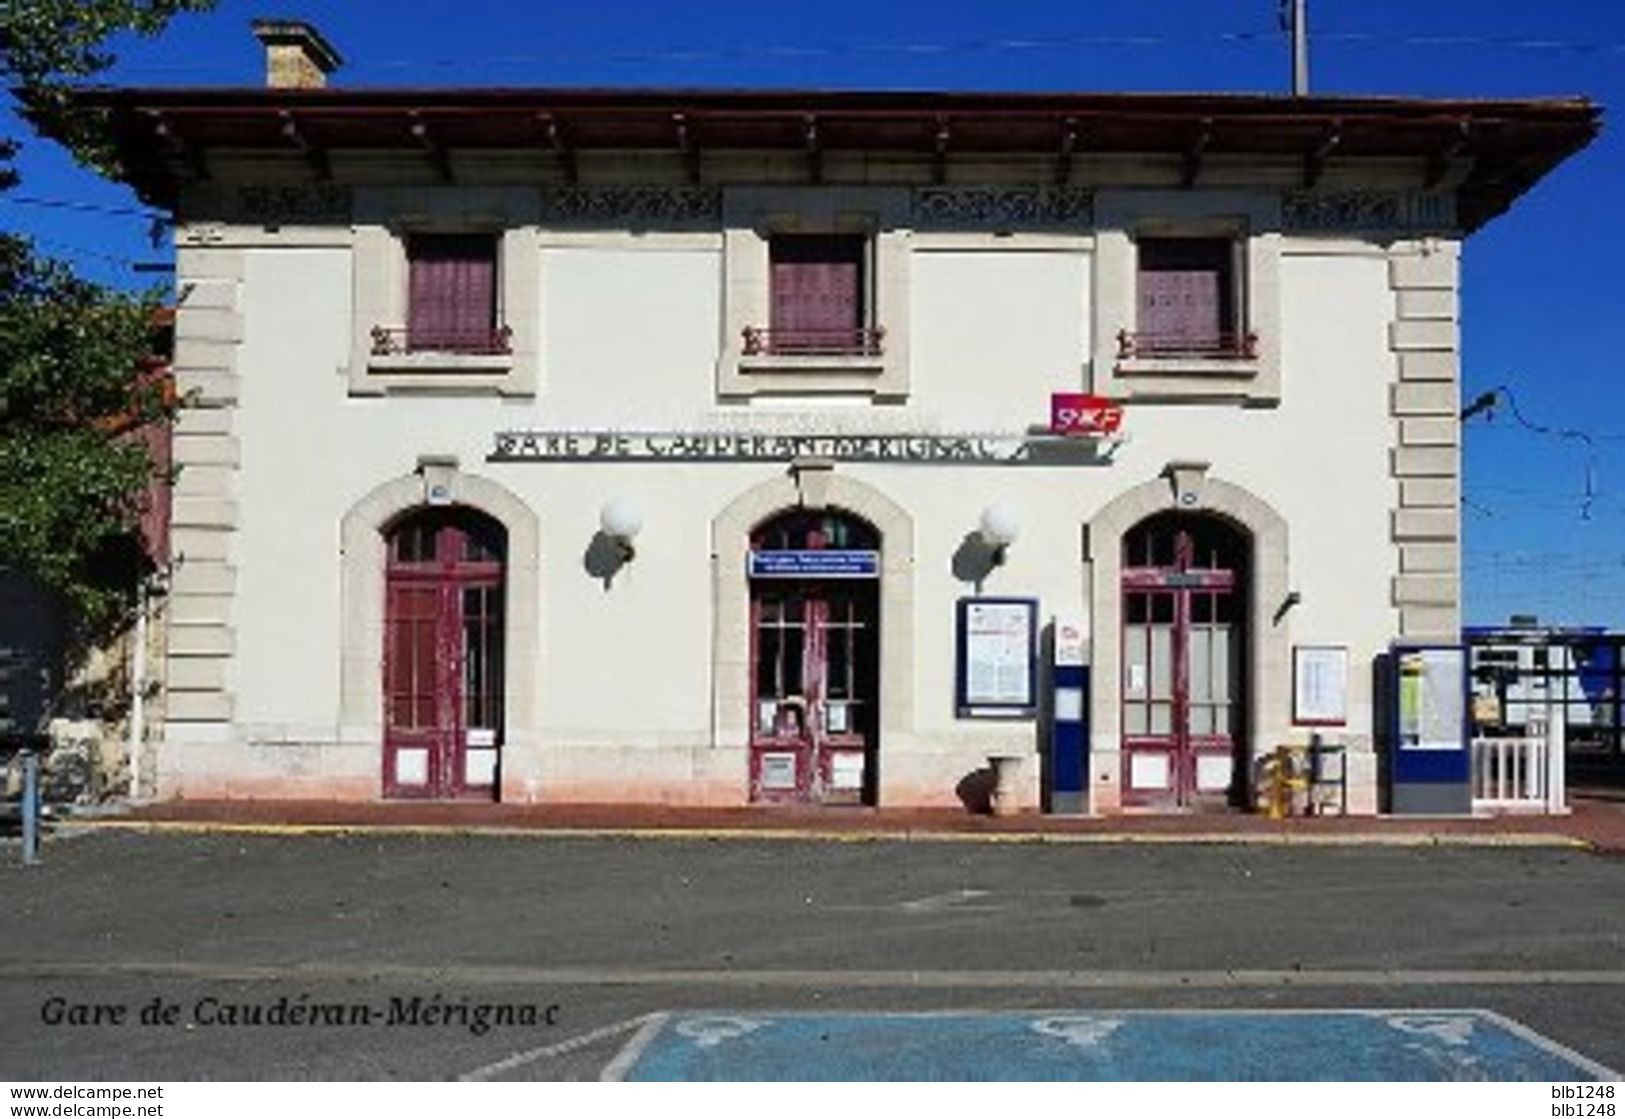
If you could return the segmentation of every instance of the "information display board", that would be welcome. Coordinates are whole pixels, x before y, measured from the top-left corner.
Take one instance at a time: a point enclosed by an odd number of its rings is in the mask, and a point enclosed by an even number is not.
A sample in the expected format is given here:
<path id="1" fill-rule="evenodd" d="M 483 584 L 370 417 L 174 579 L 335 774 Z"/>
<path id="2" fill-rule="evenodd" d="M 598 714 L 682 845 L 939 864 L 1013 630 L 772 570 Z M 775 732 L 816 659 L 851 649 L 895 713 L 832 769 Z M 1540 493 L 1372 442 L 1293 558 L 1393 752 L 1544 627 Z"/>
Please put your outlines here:
<path id="1" fill-rule="evenodd" d="M 1296 725 L 1319 726 L 1341 726 L 1347 722 L 1348 650 L 1341 646 L 1299 646 L 1294 648 L 1293 670 L 1294 676 L 1293 720 Z"/>
<path id="2" fill-rule="evenodd" d="M 1024 717 L 1037 713 L 1036 662 L 1038 602 L 1034 598 L 961 598 L 957 605 L 956 646 L 957 650 L 956 705 L 960 717 Z"/>
<path id="3" fill-rule="evenodd" d="M 1460 648 L 1429 648 L 1403 651 L 1398 654 L 1398 696 L 1397 746 L 1402 750 L 1460 751 L 1464 749 L 1465 713 L 1465 652 Z"/>
<path id="4" fill-rule="evenodd" d="M 1388 810 L 1397 815 L 1465 815 L 1472 812 L 1472 756 L 1468 738 L 1466 651 L 1461 645 L 1399 645 L 1382 658 L 1381 704 L 1385 710 L 1385 746 L 1389 759 Z"/>

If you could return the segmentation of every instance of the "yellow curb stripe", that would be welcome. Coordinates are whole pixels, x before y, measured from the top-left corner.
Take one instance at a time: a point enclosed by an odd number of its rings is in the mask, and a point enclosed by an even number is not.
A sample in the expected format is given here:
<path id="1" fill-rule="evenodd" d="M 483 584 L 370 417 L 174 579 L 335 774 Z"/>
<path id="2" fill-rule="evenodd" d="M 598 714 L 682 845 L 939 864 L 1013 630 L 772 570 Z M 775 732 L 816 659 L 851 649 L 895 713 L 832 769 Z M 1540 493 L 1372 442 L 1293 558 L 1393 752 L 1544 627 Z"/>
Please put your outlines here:
<path id="1" fill-rule="evenodd" d="M 1359 832 L 1342 833 L 1224 832 L 1181 833 L 1161 832 L 967 832 L 932 830 L 881 830 L 853 831 L 811 828 L 566 827 L 526 827 L 510 825 L 352 823 L 322 824 L 103 819 L 66 822 L 66 828 L 154 833 L 289 836 L 382 835 L 405 836 L 453 836 L 567 839 L 805 841 L 844 843 L 896 842 L 1087 845 L 1214 845 L 1555 848 L 1590 850 L 1591 842 L 1561 833 Z"/>

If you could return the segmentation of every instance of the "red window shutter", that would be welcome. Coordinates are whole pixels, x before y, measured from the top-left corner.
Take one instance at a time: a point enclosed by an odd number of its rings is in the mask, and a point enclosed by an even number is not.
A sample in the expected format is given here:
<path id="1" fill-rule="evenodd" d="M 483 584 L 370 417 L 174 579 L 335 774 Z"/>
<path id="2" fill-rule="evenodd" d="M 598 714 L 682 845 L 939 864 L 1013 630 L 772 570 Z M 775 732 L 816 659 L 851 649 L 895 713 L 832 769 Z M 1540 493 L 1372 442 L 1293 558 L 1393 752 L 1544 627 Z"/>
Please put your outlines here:
<path id="1" fill-rule="evenodd" d="M 1141 242 L 1138 287 L 1138 334 L 1154 348 L 1192 351 L 1217 350 L 1226 334 L 1234 329 L 1231 306 L 1231 243 L 1217 239 L 1149 239 Z"/>
<path id="2" fill-rule="evenodd" d="M 864 238 L 843 236 L 793 235 L 773 238 L 771 256 L 771 327 L 776 345 L 788 349 L 849 348 L 859 344 L 858 332 L 864 325 L 863 288 Z"/>
<path id="3" fill-rule="evenodd" d="M 1142 274 L 1140 281 L 1140 331 L 1156 342 L 1210 348 L 1218 345 L 1221 328 L 1218 273 L 1211 271 L 1162 271 Z"/>
<path id="4" fill-rule="evenodd" d="M 465 340 L 463 348 L 488 346 L 495 319 L 495 259 L 492 245 L 487 242 L 476 255 L 473 251 L 451 263 L 453 302 L 449 313 L 453 337 Z"/>
<path id="5" fill-rule="evenodd" d="M 440 261 L 426 255 L 414 254 L 410 261 L 410 278 L 408 332 L 409 349 L 429 349 L 444 332 L 444 307 L 447 301 L 443 293 L 444 277 Z"/>
<path id="6" fill-rule="evenodd" d="M 774 264 L 772 280 L 773 292 L 773 329 L 798 332 L 832 332 L 851 331 L 861 325 L 859 301 L 859 269 L 856 263 L 780 262 Z"/>
<path id="7" fill-rule="evenodd" d="M 456 352 L 483 351 L 492 345 L 495 326 L 496 290 L 496 239 L 486 236 L 432 235 L 413 238 L 409 250 L 409 294 L 408 343 L 409 349 L 436 349 Z"/>

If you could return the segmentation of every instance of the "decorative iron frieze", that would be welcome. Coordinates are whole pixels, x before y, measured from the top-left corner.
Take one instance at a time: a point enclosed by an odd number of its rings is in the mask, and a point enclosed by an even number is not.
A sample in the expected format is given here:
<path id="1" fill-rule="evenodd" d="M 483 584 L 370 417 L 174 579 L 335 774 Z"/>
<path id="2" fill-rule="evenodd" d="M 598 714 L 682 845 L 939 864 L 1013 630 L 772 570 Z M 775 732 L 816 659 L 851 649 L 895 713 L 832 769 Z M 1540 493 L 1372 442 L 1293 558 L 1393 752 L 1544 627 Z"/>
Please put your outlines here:
<path id="1" fill-rule="evenodd" d="M 721 192 L 719 188 L 700 186 L 621 186 L 617 187 L 567 187 L 546 189 L 542 193 L 542 212 L 545 220 L 572 223 L 691 223 L 719 221 L 721 212 Z"/>
<path id="2" fill-rule="evenodd" d="M 334 184 L 290 185 L 239 187 L 237 201 L 239 215 L 244 221 L 266 225 L 347 223 L 351 218 L 352 196 L 349 188 Z"/>
<path id="3" fill-rule="evenodd" d="M 1445 192 L 1317 191 L 1288 191 L 1283 197 L 1283 225 L 1286 230 L 1303 232 L 1356 230 L 1447 231 L 1456 227 L 1454 196 Z"/>
<path id="4" fill-rule="evenodd" d="M 921 227 L 984 228 L 994 229 L 1092 225 L 1094 196 L 1089 189 L 1068 187 L 972 187 L 951 186 L 917 188 L 913 197 L 914 224 Z"/>

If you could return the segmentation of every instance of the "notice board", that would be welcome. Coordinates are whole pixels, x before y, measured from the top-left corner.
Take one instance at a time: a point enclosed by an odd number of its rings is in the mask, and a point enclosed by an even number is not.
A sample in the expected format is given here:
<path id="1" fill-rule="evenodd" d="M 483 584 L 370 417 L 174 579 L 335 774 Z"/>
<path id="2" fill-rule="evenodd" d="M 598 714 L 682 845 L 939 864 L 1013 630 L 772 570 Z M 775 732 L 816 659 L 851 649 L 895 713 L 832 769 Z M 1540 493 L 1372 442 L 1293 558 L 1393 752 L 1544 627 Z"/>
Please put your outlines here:
<path id="1" fill-rule="evenodd" d="M 1023 717 L 1037 713 L 1036 664 L 1038 601 L 1032 598 L 1003 598 L 975 597 L 960 599 L 957 605 L 956 644 L 956 707 L 960 717 Z"/>
<path id="2" fill-rule="evenodd" d="M 1406 650 L 1398 654 L 1397 707 L 1397 744 L 1401 750 L 1463 750 L 1465 738 L 1465 652 L 1460 647 Z"/>

